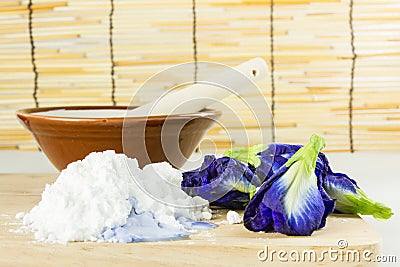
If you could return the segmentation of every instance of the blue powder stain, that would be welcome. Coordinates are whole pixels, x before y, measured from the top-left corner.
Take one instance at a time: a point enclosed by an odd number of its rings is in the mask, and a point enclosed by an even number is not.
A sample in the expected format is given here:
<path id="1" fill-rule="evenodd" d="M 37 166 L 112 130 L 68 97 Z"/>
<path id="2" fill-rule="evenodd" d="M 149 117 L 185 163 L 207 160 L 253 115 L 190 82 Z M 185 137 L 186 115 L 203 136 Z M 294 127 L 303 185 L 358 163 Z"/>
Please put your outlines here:
<path id="1" fill-rule="evenodd" d="M 118 227 L 106 229 L 99 238 L 104 240 L 115 239 L 120 243 L 155 241 L 162 241 L 183 239 L 188 238 L 190 234 L 189 230 L 202 230 L 213 229 L 217 227 L 214 223 L 196 221 L 183 217 L 176 218 L 182 227 L 174 225 L 168 225 L 160 223 L 151 211 L 147 211 L 140 213 L 136 212 L 137 201 L 133 198 L 129 198 L 132 205 L 132 209 L 127 220 L 126 224 Z"/>

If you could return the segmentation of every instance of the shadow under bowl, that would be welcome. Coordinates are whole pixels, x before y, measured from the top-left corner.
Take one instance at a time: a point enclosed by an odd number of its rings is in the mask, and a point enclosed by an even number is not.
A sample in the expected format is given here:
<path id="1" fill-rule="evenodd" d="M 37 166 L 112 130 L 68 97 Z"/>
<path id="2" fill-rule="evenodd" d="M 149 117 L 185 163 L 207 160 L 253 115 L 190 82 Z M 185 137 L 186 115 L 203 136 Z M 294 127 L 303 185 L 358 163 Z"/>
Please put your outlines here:
<path id="1" fill-rule="evenodd" d="M 123 106 L 68 106 L 64 107 L 49 107 L 22 109 L 17 111 L 17 118 L 30 132 L 53 165 L 60 171 L 70 163 L 84 158 L 91 152 L 99 152 L 107 150 L 114 150 L 118 153 L 125 153 L 128 157 L 137 158 L 140 166 L 150 163 L 166 161 L 178 168 L 182 167 L 201 141 L 204 135 L 214 122 L 221 116 L 221 112 L 209 109 L 194 113 L 164 116 L 130 117 L 119 116 L 115 117 L 89 116 L 76 116 L 73 112 L 91 112 L 116 111 L 124 112 L 129 107 Z M 51 112 L 60 111 L 72 112 L 68 116 L 52 115 Z"/>

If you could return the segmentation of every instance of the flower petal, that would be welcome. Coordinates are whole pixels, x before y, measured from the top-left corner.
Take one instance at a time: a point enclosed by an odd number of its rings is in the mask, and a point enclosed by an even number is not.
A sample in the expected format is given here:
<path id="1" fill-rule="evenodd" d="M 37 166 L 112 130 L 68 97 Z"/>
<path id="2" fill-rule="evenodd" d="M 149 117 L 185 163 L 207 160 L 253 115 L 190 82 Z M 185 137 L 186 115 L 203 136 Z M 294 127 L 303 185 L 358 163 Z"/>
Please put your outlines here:
<path id="1" fill-rule="evenodd" d="M 323 188 L 321 179 L 318 179 L 318 189 L 322 198 L 325 208 L 325 209 L 319 228 L 323 228 L 325 225 L 327 216 L 333 212 L 336 206 L 336 200 L 331 198 L 327 193 L 324 188 Z"/>
<path id="2" fill-rule="evenodd" d="M 244 212 L 244 216 L 243 221 L 246 228 L 252 231 L 264 231 L 266 232 L 274 230 L 273 225 L 272 211 L 269 207 L 265 205 L 263 201 L 269 188 L 270 184 L 264 183 L 261 187 L 253 197 L 247 206 Z"/>
<path id="3" fill-rule="evenodd" d="M 287 161 L 301 146 L 296 146 L 281 144 L 272 144 L 265 150 L 258 154 L 261 162 L 259 166 L 255 169 L 255 173 L 260 179 L 260 180 L 264 181 L 270 178 L 273 174 L 277 172 L 281 166 L 285 164 Z"/>
<path id="4" fill-rule="evenodd" d="M 228 157 L 216 158 L 210 155 L 205 157 L 203 164 L 199 169 L 183 173 L 183 180 L 181 186 L 185 192 L 192 196 L 200 196 L 211 202 L 211 204 L 235 209 L 243 209 L 250 199 L 250 195 L 255 192 L 256 186 L 260 186 L 260 181 L 248 167 L 247 165 Z"/>
<path id="5" fill-rule="evenodd" d="M 325 217 L 334 209 L 331 205 L 326 208 L 324 203 L 332 204 L 332 200 L 326 195 L 322 195 L 318 185 L 319 183 L 315 173 L 315 167 L 319 151 L 325 144 L 323 138 L 318 136 L 313 135 L 308 145 L 300 149 L 268 179 L 264 183 L 251 200 L 245 210 L 244 217 L 244 221 L 245 227 L 251 230 L 256 231 L 262 230 L 267 231 L 272 228 L 278 232 L 290 235 L 311 235 L 314 230 L 318 229 L 325 224 Z"/>
<path id="6" fill-rule="evenodd" d="M 310 235 L 315 230 L 320 228 L 322 219 L 325 215 L 325 206 L 321 195 L 317 187 L 315 174 L 312 180 L 309 176 L 304 179 L 297 177 L 298 165 L 301 162 L 293 164 L 288 170 L 284 165 L 281 170 L 282 176 L 279 172 L 267 182 L 262 185 L 261 187 L 250 201 L 244 212 L 244 224 L 247 229 L 254 231 L 269 231 L 274 230 L 278 232 L 290 235 Z M 331 209 L 326 212 L 330 214 Z M 295 179 L 291 178 L 296 175 Z"/>
<path id="7" fill-rule="evenodd" d="M 287 170 L 285 174 L 272 185 L 269 193 L 269 197 L 266 200 L 266 205 L 271 207 L 276 212 L 282 214 L 282 218 L 285 220 L 286 224 L 275 224 L 275 230 L 279 232 L 291 235 L 310 235 L 314 230 L 319 228 L 325 209 L 322 198 L 317 187 L 317 179 L 314 173 L 309 177 L 302 169 L 302 161 L 297 161 Z"/>
<path id="8" fill-rule="evenodd" d="M 332 198 L 336 199 L 336 205 L 335 210 L 344 213 L 368 215 L 373 215 L 374 218 L 379 219 L 389 219 L 393 214 L 392 210 L 386 206 L 382 203 L 376 202 L 367 196 L 357 185 L 355 181 L 350 178 L 346 175 L 341 173 L 333 173 L 330 169 L 323 180 L 323 186 L 326 191 Z"/>

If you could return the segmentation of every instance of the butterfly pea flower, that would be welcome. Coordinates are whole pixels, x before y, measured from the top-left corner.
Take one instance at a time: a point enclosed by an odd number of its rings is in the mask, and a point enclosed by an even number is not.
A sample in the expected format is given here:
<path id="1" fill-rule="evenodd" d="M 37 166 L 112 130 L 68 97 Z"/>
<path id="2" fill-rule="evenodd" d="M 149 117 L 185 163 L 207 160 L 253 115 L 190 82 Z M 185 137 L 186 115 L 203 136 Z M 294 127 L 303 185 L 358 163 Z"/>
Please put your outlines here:
<path id="1" fill-rule="evenodd" d="M 230 155 L 243 162 L 248 164 L 250 169 L 252 169 L 261 182 L 267 181 L 291 158 L 302 146 L 301 145 L 285 144 L 273 143 L 267 146 L 258 145 L 248 148 L 234 148 L 228 151 L 223 155 Z M 318 179 L 317 182 L 318 189 L 323 199 L 324 204 L 326 208 L 320 227 L 324 227 L 326 222 L 326 217 L 331 213 L 335 205 L 335 201 L 326 192 L 322 185 L 322 180 L 318 178 L 325 172 L 325 166 L 320 156 L 324 156 L 322 152 L 320 152 L 317 159 L 315 173 Z M 260 148 L 267 148 L 261 152 Z M 257 166 L 252 164 L 257 161 Z M 254 159 L 258 157 L 258 161 Z"/>
<path id="2" fill-rule="evenodd" d="M 333 172 L 329 164 L 329 162 L 325 154 L 320 152 L 317 159 L 315 172 L 318 179 L 319 187 L 322 195 L 328 194 L 327 202 L 331 198 L 335 200 L 335 211 L 340 213 L 351 214 L 371 215 L 377 219 L 389 219 L 393 214 L 391 209 L 382 203 L 373 200 L 361 189 L 359 187 L 355 181 L 345 174 Z M 300 145 L 278 144 L 271 144 L 266 150 L 259 153 L 258 154 L 261 163 L 255 170 L 256 174 L 263 179 L 267 179 L 273 175 L 277 170 L 279 165 L 285 164 L 290 157 L 298 150 L 302 147 Z M 269 172 L 266 174 L 266 169 Z"/>
<path id="3" fill-rule="evenodd" d="M 296 235 L 309 236 L 316 230 L 324 226 L 327 217 L 332 211 L 334 207 L 334 201 L 326 194 L 321 194 L 317 177 L 315 173 L 316 164 L 319 152 L 325 145 L 325 141 L 323 137 L 316 135 L 312 135 L 309 144 L 301 148 L 295 153 L 268 179 L 263 184 L 250 201 L 244 212 L 244 224 L 247 229 L 254 231 L 269 231 L 273 230 L 288 235 Z M 323 201 L 325 197 L 327 201 Z"/>
<path id="4" fill-rule="evenodd" d="M 341 173 L 334 173 L 330 167 L 328 160 L 325 154 L 320 151 L 316 163 L 315 173 L 318 179 L 318 187 L 327 205 L 330 203 L 332 198 L 336 201 L 335 212 L 350 214 L 372 215 L 375 219 L 389 219 L 393 214 L 391 209 L 383 204 L 373 200 L 357 185 L 356 181 L 352 179 L 345 174 Z M 283 165 L 302 147 L 301 145 L 279 144 L 274 144 L 269 145 L 265 150 L 254 154 L 254 149 L 241 149 L 240 154 L 249 154 L 247 158 L 256 157 L 260 158 L 258 166 L 250 166 L 261 181 L 269 180 L 279 169 Z"/>
<path id="5" fill-rule="evenodd" d="M 376 219 L 380 219 L 385 220 L 390 218 L 393 214 L 392 209 L 382 203 L 373 200 L 357 185 L 356 181 L 352 179 L 345 174 L 341 173 L 334 173 L 329 166 L 328 159 L 324 156 L 320 158 L 324 161 L 326 168 L 326 172 L 323 176 L 322 181 L 323 186 L 326 191 L 332 198 L 336 199 L 336 206 L 335 210 L 341 213 L 367 215 L 371 215 Z"/>
<path id="6" fill-rule="evenodd" d="M 192 171 L 184 172 L 181 186 L 184 191 L 191 196 L 200 196 L 203 198 L 208 200 L 211 204 L 232 209 L 244 209 L 251 197 L 255 192 L 257 187 L 261 185 L 261 183 L 250 168 L 245 164 L 232 158 L 226 157 L 217 158 L 212 155 L 206 155 L 201 167 Z"/>

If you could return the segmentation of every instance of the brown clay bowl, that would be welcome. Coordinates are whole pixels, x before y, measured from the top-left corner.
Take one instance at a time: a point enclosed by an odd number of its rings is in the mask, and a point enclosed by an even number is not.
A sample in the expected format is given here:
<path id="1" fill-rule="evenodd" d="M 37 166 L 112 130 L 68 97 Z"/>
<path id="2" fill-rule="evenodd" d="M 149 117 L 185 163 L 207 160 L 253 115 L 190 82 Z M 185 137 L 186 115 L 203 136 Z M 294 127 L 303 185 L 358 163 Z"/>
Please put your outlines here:
<path id="1" fill-rule="evenodd" d="M 33 108 L 18 110 L 17 116 L 21 123 L 28 129 L 51 162 L 59 170 L 64 169 L 69 163 L 82 159 L 91 152 L 97 151 L 114 150 L 118 153 L 123 153 L 132 158 L 137 158 L 141 166 L 154 162 L 168 161 L 177 168 L 182 167 L 201 141 L 203 136 L 217 118 L 222 114 L 218 111 L 208 109 L 196 113 L 164 116 L 130 117 L 124 119 L 123 115 L 115 117 L 98 115 L 92 117 L 86 115 L 82 117 L 78 115 L 49 115 L 45 113 L 61 110 L 65 110 L 69 112 L 93 112 L 97 111 L 101 112 L 118 110 L 122 112 L 128 107 L 102 106 L 70 106 L 68 107 L 53 107 Z M 176 142 L 176 146 L 170 145 Z"/>

